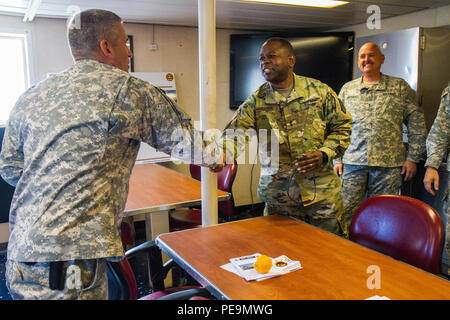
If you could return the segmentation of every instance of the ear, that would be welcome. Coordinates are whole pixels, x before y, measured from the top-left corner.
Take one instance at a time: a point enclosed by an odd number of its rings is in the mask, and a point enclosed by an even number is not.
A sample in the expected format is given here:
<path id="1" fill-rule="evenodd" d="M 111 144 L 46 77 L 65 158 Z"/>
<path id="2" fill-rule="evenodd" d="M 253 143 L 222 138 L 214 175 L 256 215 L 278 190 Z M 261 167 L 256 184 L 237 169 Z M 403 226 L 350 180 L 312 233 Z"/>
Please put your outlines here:
<path id="1" fill-rule="evenodd" d="M 108 58 L 110 58 L 111 57 L 113 53 L 112 52 L 111 46 L 107 40 L 101 40 L 99 45 L 100 47 L 100 51 L 102 55 Z"/>
<path id="2" fill-rule="evenodd" d="M 385 57 L 382 53 L 381 58 L 381 64 L 383 64 L 385 60 Z"/>
<path id="3" fill-rule="evenodd" d="M 295 55 L 291 55 L 293 56 L 289 56 L 288 60 L 289 64 L 289 66 L 293 68 L 295 64 L 296 60 L 296 59 Z"/>

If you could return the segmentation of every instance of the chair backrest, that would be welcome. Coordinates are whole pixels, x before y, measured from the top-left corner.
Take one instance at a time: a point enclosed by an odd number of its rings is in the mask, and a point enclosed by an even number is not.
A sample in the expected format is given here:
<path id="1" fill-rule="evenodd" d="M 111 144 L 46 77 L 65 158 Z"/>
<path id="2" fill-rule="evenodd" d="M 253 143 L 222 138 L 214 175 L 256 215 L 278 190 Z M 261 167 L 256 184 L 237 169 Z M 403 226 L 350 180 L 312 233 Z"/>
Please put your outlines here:
<path id="1" fill-rule="evenodd" d="M 378 195 L 370 198 L 363 202 L 354 215 L 350 225 L 349 236 L 350 240 L 425 270 L 436 274 L 440 273 L 440 261 L 443 244 L 443 227 L 441 219 L 434 209 L 422 201 L 410 197 L 395 195 Z"/>
<path id="2" fill-rule="evenodd" d="M 127 250 L 128 246 L 133 245 L 135 241 L 136 234 L 134 230 L 128 222 L 122 221 L 120 227 L 120 233 L 123 246 L 124 250 Z"/>
<path id="3" fill-rule="evenodd" d="M 225 165 L 221 171 L 217 173 L 218 183 L 218 189 L 222 191 L 230 193 L 231 195 L 230 199 L 223 201 L 219 201 L 218 206 L 219 215 L 222 217 L 230 217 L 233 215 L 234 203 L 234 199 L 232 193 L 232 186 L 236 176 L 237 172 L 237 163 L 235 160 L 234 163 Z M 201 168 L 199 165 L 191 164 L 190 168 L 191 177 L 201 182 Z"/>
<path id="4" fill-rule="evenodd" d="M 124 257 L 118 262 L 107 261 L 108 285 L 109 300 L 137 300 L 137 284 L 135 276 L 131 266 L 127 258 Z"/>

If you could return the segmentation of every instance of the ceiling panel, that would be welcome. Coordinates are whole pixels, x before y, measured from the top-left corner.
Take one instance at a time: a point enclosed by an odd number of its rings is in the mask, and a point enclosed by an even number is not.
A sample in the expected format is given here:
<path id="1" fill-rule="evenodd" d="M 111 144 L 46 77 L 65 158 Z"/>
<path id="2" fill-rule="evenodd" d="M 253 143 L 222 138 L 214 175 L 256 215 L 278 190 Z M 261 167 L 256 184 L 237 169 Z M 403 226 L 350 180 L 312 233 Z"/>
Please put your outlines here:
<path id="1" fill-rule="evenodd" d="M 231 0 L 216 0 L 216 23 L 218 28 L 226 28 L 254 30 L 275 30 L 284 31 L 290 29 L 316 29 L 325 30 L 365 23 L 369 16 L 366 12 L 368 6 L 374 4 L 379 5 L 382 18 L 386 18 L 450 4 L 450 0 L 355 0 L 348 4 L 329 9 L 294 6 L 285 6 L 265 4 L 260 4 Z M 133 22 L 170 25 L 197 26 L 197 0 L 131 0 L 127 1 L 119 0 L 41 0 L 36 16 L 41 17 L 67 18 L 74 8 L 86 9 L 95 7 L 113 11 L 122 17 L 125 22 Z M 0 0 L 0 13 L 4 14 L 25 15 L 30 0 Z"/>

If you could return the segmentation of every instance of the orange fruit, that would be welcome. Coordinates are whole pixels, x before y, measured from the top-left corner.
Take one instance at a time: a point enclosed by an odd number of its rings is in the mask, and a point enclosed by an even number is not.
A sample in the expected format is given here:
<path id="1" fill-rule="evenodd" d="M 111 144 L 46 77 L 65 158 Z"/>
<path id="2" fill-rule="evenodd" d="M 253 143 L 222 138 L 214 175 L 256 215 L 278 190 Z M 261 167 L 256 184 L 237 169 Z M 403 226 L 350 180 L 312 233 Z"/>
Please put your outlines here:
<path id="1" fill-rule="evenodd" d="M 257 272 L 262 273 L 268 273 L 270 270 L 272 266 L 272 261 L 268 256 L 264 255 L 259 255 L 256 260 L 254 264 L 254 268 Z"/>

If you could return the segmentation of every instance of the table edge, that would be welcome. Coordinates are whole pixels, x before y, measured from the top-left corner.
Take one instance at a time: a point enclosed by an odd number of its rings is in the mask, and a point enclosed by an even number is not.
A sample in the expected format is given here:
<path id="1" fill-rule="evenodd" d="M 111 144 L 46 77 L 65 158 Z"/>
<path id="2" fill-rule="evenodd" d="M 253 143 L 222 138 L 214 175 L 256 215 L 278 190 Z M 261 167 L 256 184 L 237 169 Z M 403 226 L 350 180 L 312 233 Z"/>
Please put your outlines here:
<path id="1" fill-rule="evenodd" d="M 198 282 L 215 297 L 220 300 L 231 300 L 231 298 L 225 294 L 222 290 L 215 285 L 198 271 L 194 269 L 194 267 L 184 259 L 178 255 L 175 251 L 165 244 L 163 240 L 160 239 L 160 235 L 158 235 L 155 240 L 156 245 L 170 257 L 183 269 Z"/>
<path id="2" fill-rule="evenodd" d="M 201 199 L 195 199 L 197 200 L 192 200 L 180 202 L 173 203 L 165 205 L 159 205 L 141 208 L 138 209 L 124 210 L 124 216 L 132 216 L 142 214 L 155 212 L 169 210 L 179 208 L 185 206 L 190 206 L 201 205 Z M 226 193 L 228 194 L 224 195 L 217 196 L 218 200 L 219 201 L 223 201 L 227 200 L 231 198 L 231 193 Z"/>
<path id="3" fill-rule="evenodd" d="M 201 283 L 196 277 L 197 276 L 202 277 L 199 279 L 205 282 L 211 287 L 215 289 L 220 296 L 219 299 L 224 298 L 229 300 L 233 300 L 228 296 L 215 285 L 181 257 L 171 248 L 166 245 L 163 240 L 158 237 L 172 233 L 165 233 L 158 236 L 155 241 L 159 247 L 176 261 L 177 263 L 181 263 L 180 266 L 185 266 L 189 269 L 185 269 L 193 278 Z M 436 274 L 432 273 L 401 260 L 395 258 L 386 254 L 375 250 L 358 243 L 346 238 L 338 236 L 330 232 L 311 225 L 305 222 L 295 218 L 289 216 L 279 215 L 280 216 L 285 217 L 304 224 L 337 237 L 341 240 L 343 240 L 352 244 L 370 251 L 378 255 L 380 255 L 393 260 L 397 263 L 405 265 L 429 276 L 439 281 L 443 281 L 450 284 L 450 281 Z M 244 220 L 248 220 L 264 218 L 266 216 L 259 216 L 246 219 Z M 227 222 L 227 224 L 240 222 L 241 220 Z M 220 223 L 215 225 L 207 226 L 208 227 L 220 226 Z M 210 292 L 215 296 L 214 292 Z M 171 254 L 168 253 L 169 250 Z M 158 244 L 159 242 L 161 246 Z"/>

